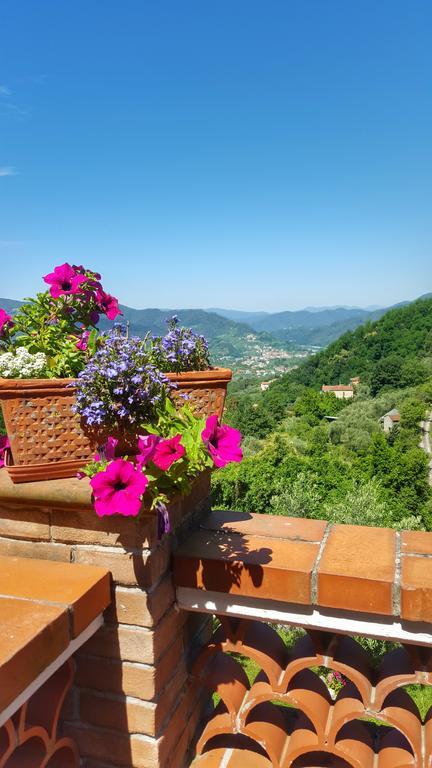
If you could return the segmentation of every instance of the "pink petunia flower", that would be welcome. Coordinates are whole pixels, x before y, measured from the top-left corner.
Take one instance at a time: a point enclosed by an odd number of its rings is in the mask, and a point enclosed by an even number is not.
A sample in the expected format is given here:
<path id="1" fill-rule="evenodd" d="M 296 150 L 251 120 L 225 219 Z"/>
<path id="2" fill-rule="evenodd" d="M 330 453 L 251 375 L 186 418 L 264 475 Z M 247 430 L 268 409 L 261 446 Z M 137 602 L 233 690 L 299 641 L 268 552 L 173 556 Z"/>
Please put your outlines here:
<path id="1" fill-rule="evenodd" d="M 5 453 L 8 448 L 10 448 L 10 444 L 8 439 L 7 436 L 0 435 L 0 468 L 4 466 L 4 463 Z"/>
<path id="2" fill-rule="evenodd" d="M 101 311 L 106 315 L 108 319 L 113 320 L 118 316 L 122 314 L 119 308 L 117 299 L 111 295 L 106 293 L 101 287 L 96 292 L 96 300 Z"/>
<path id="3" fill-rule="evenodd" d="M 157 444 L 152 458 L 153 463 L 161 470 L 166 471 L 170 468 L 173 463 L 183 457 L 185 453 L 185 449 L 183 445 L 181 445 L 181 435 L 180 434 L 168 439 L 162 440 Z"/>
<path id="4" fill-rule="evenodd" d="M 76 348 L 81 351 L 86 351 L 88 346 L 88 340 L 90 335 L 90 331 L 86 330 L 84 330 L 77 343 L 76 344 Z"/>
<path id="5" fill-rule="evenodd" d="M 12 318 L 5 310 L 0 308 L 0 337 L 8 330 L 13 326 Z"/>
<path id="6" fill-rule="evenodd" d="M 142 496 L 145 492 L 148 484 L 148 478 L 130 462 L 123 459 L 117 459 L 108 465 L 106 469 L 93 477 L 90 482 L 94 495 L 94 504 L 96 513 L 99 517 L 115 515 L 130 516 L 136 517 L 140 513 L 142 502 Z"/>
<path id="7" fill-rule="evenodd" d="M 139 436 L 138 441 L 138 450 L 137 461 L 138 465 L 142 467 L 148 464 L 149 461 L 152 460 L 156 450 L 157 445 L 161 442 L 162 438 L 156 435 L 151 434 L 144 436 Z"/>
<path id="8" fill-rule="evenodd" d="M 223 467 L 232 462 L 241 462 L 243 457 L 242 451 L 240 447 L 241 433 L 237 430 L 227 425 L 220 425 L 217 415 L 212 415 L 206 419 L 206 426 L 202 433 L 202 438 L 216 467 Z"/>
<path id="9" fill-rule="evenodd" d="M 43 279 L 50 287 L 50 293 L 53 298 L 58 298 L 62 295 L 70 295 L 80 293 L 82 284 L 87 281 L 87 277 L 83 274 L 78 273 L 71 265 L 66 263 L 56 267 L 53 272 L 43 277 Z"/>
<path id="10" fill-rule="evenodd" d="M 100 453 L 96 453 L 94 456 L 94 461 L 113 461 L 115 458 L 115 454 L 116 450 L 119 440 L 109 435 L 105 444 L 99 446 Z"/>

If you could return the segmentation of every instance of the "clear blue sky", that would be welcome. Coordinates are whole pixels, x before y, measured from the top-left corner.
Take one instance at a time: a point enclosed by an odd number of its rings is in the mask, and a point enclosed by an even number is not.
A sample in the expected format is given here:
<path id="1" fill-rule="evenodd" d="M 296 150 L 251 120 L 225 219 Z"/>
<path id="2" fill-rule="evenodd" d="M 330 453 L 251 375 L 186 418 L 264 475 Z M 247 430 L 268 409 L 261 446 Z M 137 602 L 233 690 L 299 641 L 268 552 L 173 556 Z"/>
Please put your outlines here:
<path id="1" fill-rule="evenodd" d="M 106 288 L 132 307 L 209 307 L 275 310 L 327 304 L 388 304 L 432 290 L 432 3 L 427 0 L 161 0 L 1 0 L 0 19 L 0 297 L 21 298 L 40 286 L 39 276 L 63 261 L 82 262 L 104 273 Z"/>

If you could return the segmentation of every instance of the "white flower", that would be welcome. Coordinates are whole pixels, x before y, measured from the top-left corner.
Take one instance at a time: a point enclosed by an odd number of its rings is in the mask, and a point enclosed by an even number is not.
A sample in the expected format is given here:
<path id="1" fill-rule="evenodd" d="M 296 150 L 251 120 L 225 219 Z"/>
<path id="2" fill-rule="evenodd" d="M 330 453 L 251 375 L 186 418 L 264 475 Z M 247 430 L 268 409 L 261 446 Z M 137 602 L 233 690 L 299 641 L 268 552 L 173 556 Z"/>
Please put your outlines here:
<path id="1" fill-rule="evenodd" d="M 47 361 L 46 355 L 40 352 L 32 354 L 23 347 L 19 347 L 14 353 L 10 352 L 4 353 L 0 355 L 0 377 L 7 378 L 35 378 L 39 377 L 46 371 Z"/>

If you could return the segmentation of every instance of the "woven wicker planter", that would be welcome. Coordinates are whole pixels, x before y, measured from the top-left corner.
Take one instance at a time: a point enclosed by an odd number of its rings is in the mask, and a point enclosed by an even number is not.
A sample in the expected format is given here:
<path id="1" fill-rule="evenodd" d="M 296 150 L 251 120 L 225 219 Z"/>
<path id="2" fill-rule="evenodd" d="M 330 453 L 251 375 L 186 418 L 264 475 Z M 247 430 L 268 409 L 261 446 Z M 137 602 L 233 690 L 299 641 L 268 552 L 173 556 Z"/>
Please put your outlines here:
<path id="1" fill-rule="evenodd" d="M 79 416 L 73 414 L 71 408 L 75 401 L 75 392 L 72 379 L 0 379 L 0 402 L 11 449 L 6 459 L 7 470 L 14 483 L 72 477 L 89 459 L 95 449 L 95 441 L 86 436 L 81 428 Z M 189 403 L 197 415 L 206 416 L 215 413 L 222 417 L 227 386 L 232 376 L 230 369 L 217 369 L 181 374 L 168 374 L 169 378 L 178 385 L 172 397 L 182 406 L 185 402 L 180 393 L 189 394 Z"/>

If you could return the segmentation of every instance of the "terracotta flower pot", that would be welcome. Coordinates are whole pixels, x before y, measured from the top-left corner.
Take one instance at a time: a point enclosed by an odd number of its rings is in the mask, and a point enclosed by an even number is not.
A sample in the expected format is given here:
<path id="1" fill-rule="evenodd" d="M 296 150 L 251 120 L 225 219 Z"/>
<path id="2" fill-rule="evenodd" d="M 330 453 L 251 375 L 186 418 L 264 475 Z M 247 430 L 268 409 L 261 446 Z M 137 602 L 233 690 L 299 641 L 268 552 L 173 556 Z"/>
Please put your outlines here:
<path id="1" fill-rule="evenodd" d="M 214 368 L 203 371 L 194 371 L 183 373 L 167 373 L 166 375 L 177 387 L 172 394 L 173 400 L 181 406 L 187 402 L 198 417 L 205 417 L 216 413 L 222 419 L 228 383 L 232 380 L 232 370 L 224 368 Z M 188 395 L 187 399 L 183 399 L 182 395 Z"/>
<path id="2" fill-rule="evenodd" d="M 0 379 L 0 400 L 6 428 L 10 443 L 10 453 L 5 464 L 12 481 L 16 483 L 36 480 L 72 477 L 88 460 L 91 455 L 91 443 L 81 430 L 79 417 L 72 412 L 75 396 L 72 379 Z"/>
<path id="3" fill-rule="evenodd" d="M 75 399 L 74 379 L 0 379 L 0 401 L 11 448 L 6 463 L 7 470 L 14 483 L 71 477 L 90 459 L 98 443 L 97 433 L 86 435 L 81 426 L 79 416 L 71 412 Z M 173 392 L 173 400 L 181 405 L 188 401 L 195 413 L 202 417 L 215 413 L 222 417 L 227 387 L 232 375 L 231 370 L 215 368 L 206 371 L 177 374 L 169 373 L 167 377 L 178 385 Z M 188 400 L 182 399 L 181 394 L 188 394 Z"/>

